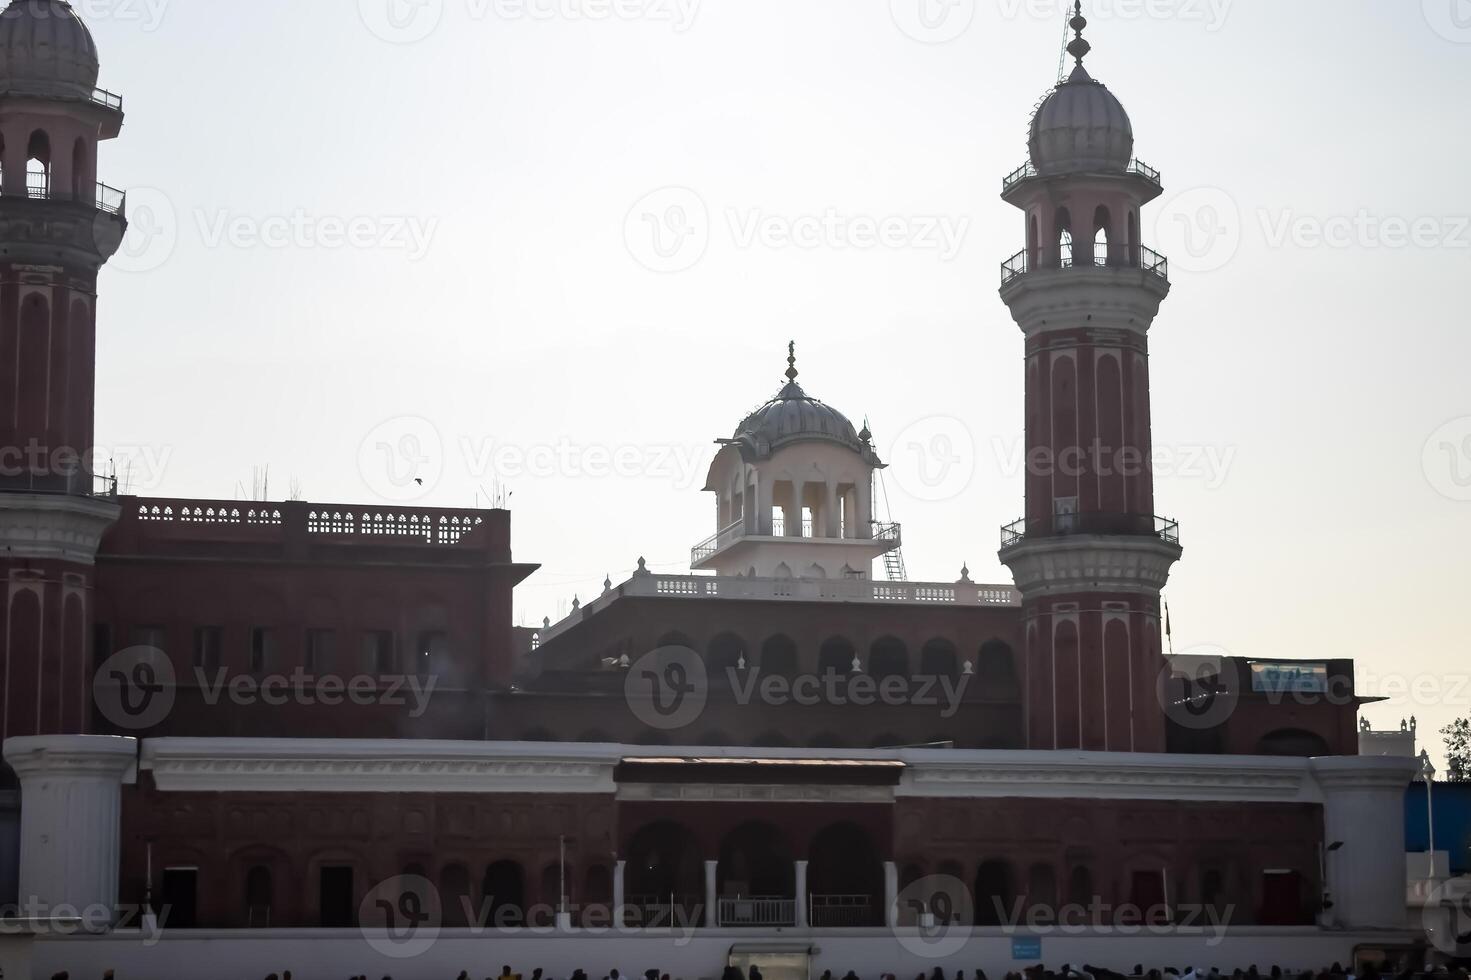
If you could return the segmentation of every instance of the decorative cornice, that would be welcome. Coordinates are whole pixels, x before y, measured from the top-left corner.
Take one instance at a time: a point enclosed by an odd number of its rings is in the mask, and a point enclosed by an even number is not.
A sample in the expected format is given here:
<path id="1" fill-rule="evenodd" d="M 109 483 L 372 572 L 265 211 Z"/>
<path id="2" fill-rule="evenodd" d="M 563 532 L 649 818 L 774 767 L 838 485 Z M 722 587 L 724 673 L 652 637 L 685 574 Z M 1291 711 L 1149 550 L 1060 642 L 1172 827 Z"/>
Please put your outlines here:
<path id="1" fill-rule="evenodd" d="M 1080 534 L 1047 538 L 1029 538 L 1000 552 L 1000 558 L 1012 571 L 1018 588 L 1025 598 L 1090 591 L 1155 594 L 1164 588 L 1171 568 L 1184 554 L 1180 546 L 1155 537 L 1108 536 Z"/>
<path id="2" fill-rule="evenodd" d="M 141 767 L 150 771 L 159 790 L 185 792 L 275 792 L 609 793 L 614 791 L 613 771 L 620 758 L 616 752 L 603 757 L 559 751 L 557 744 L 391 741 L 321 740 L 158 739 L 145 741 Z"/>
<path id="3" fill-rule="evenodd" d="M 615 782 L 615 767 L 645 759 L 726 759 L 813 760 L 812 750 L 788 749 L 637 747 L 607 744 L 320 740 L 152 739 L 143 742 L 142 768 L 152 771 L 157 788 L 166 792 L 400 793 L 404 792 L 609 794 L 627 800 L 886 803 L 899 798 L 994 798 L 1107 799 L 1324 803 L 1326 792 L 1349 786 L 1380 788 L 1408 783 L 1408 770 L 1401 760 L 1355 757 L 1310 760 L 1292 758 L 1112 753 L 911 749 L 823 751 L 823 761 L 881 761 L 903 765 L 898 787 L 844 785 L 838 779 L 823 785 Z"/>
<path id="4" fill-rule="evenodd" d="M 1002 289 L 1001 296 L 1010 309 L 1014 319 L 1028 338 L 1054 330 L 1087 328 L 1124 330 L 1141 335 L 1146 335 L 1170 289 L 1169 283 L 1154 273 L 1135 267 L 1108 266 L 1047 271 L 1040 270 L 1018 277 Z"/>
<path id="5" fill-rule="evenodd" d="M 728 784 L 624 783 L 618 786 L 617 799 L 622 802 L 645 801 L 670 802 L 749 802 L 782 803 L 892 803 L 895 797 L 894 787 L 883 786 L 827 785 L 750 785 Z"/>
<path id="6" fill-rule="evenodd" d="M 0 238 L 7 242 L 8 259 L 19 262 L 63 262 L 89 271 L 93 276 L 119 248 L 127 227 L 127 220 L 123 215 L 102 210 L 87 202 L 7 197 L 0 207 Z"/>
<path id="7" fill-rule="evenodd" d="M 1327 791 L 1396 789 L 1403 790 L 1420 772 L 1419 760 L 1411 757 L 1375 756 L 1337 757 L 1313 759 L 1311 763 L 1312 772 L 1318 783 Z"/>
<path id="8" fill-rule="evenodd" d="M 3 757 L 24 785 L 27 780 L 83 776 L 108 777 L 132 783 L 138 748 L 137 740 L 130 737 L 65 735 L 61 736 L 31 736 L 11 738 L 4 742 Z"/>
<path id="9" fill-rule="evenodd" d="M 102 536 L 121 514 L 118 505 L 105 499 L 51 494 L 32 494 L 0 493 L 0 557 L 59 560 L 89 566 L 94 564 Z"/>
<path id="10" fill-rule="evenodd" d="M 1026 753 L 1034 758 L 999 759 L 989 764 L 912 764 L 904 775 L 898 795 L 932 797 L 1110 799 L 1287 802 L 1321 802 L 1321 797 L 1302 760 L 1290 760 L 1288 765 L 1275 765 L 1256 758 L 1211 757 L 1208 765 L 1196 757 L 1071 753 Z"/>

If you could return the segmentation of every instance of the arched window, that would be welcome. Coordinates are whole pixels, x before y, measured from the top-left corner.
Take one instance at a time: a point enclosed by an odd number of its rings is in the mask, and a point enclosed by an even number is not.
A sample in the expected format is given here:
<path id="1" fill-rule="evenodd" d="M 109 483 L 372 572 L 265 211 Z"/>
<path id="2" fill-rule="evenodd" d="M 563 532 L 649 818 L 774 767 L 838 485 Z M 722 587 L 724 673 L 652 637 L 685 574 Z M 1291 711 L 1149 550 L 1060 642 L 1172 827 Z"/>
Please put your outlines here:
<path id="1" fill-rule="evenodd" d="M 1332 754 L 1329 745 L 1321 736 L 1308 731 L 1293 729 L 1285 729 L 1272 732 L 1264 736 L 1257 742 L 1255 755 L 1286 757 L 1322 757 Z"/>
<path id="2" fill-rule="evenodd" d="M 1010 646 L 1001 640 L 991 640 L 981 646 L 976 666 L 976 676 L 983 689 L 990 693 L 1003 695 L 1015 688 L 1016 680 L 1014 655 Z"/>
<path id="3" fill-rule="evenodd" d="M 959 674 L 958 654 L 954 644 L 947 640 L 936 638 L 926 643 L 922 649 L 920 673 L 927 678 L 956 678 Z"/>
<path id="4" fill-rule="evenodd" d="M 727 632 L 719 635 L 709 644 L 707 655 L 707 668 L 709 679 L 712 684 L 720 684 L 729 683 L 738 670 L 743 660 L 747 660 L 745 643 L 738 635 Z"/>
<path id="5" fill-rule="evenodd" d="M 762 645 L 759 664 L 761 675 L 777 676 L 789 678 L 795 677 L 798 669 L 798 657 L 796 643 L 785 635 L 779 634 L 767 639 Z"/>
<path id="6" fill-rule="evenodd" d="M 856 650 L 851 642 L 841 637 L 831 637 L 820 646 L 818 665 L 818 674 L 824 676 L 831 674 L 843 675 L 851 672 L 853 663 L 856 657 Z"/>
<path id="7" fill-rule="evenodd" d="M 30 137 L 27 155 L 27 189 L 29 197 L 45 199 L 51 195 L 51 148 L 48 134 L 43 130 L 36 130 Z"/>
<path id="8" fill-rule="evenodd" d="M 881 681 L 893 677 L 907 678 L 909 674 L 909 660 L 907 650 L 903 642 L 893 637 L 884 637 L 873 644 L 870 651 L 869 672 L 874 679 Z"/>
<path id="9" fill-rule="evenodd" d="M 1055 235 L 1054 240 L 1055 260 L 1048 262 L 1056 267 L 1069 268 L 1073 263 L 1073 237 L 1071 229 L 1071 218 L 1070 213 L 1066 207 L 1061 207 L 1055 212 L 1054 223 Z"/>
<path id="10" fill-rule="evenodd" d="M 1093 219 L 1093 243 L 1094 249 L 1093 262 L 1097 265 L 1108 265 L 1115 264 L 1115 257 L 1109 248 L 1111 243 L 1109 238 L 1111 225 L 1111 217 L 1108 207 L 1100 205 L 1096 210 Z"/>
<path id="11" fill-rule="evenodd" d="M 272 925 L 273 901 L 274 897 L 272 873 L 268 867 L 260 865 L 250 867 L 246 877 L 245 892 L 246 918 L 249 928 L 266 928 Z"/>

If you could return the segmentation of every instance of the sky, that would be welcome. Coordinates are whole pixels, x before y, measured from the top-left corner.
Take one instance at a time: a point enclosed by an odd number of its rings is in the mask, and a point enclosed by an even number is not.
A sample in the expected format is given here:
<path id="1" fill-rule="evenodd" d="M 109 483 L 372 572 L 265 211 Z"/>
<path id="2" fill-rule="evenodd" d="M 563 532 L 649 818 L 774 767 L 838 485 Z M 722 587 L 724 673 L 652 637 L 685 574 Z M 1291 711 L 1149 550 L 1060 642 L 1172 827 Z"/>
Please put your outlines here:
<path id="1" fill-rule="evenodd" d="M 914 580 L 1010 582 L 996 556 L 999 527 L 1022 515 L 1022 338 L 997 295 L 1000 262 L 1023 246 L 1023 219 L 999 199 L 1001 178 L 1023 163 L 1030 110 L 1056 79 L 1066 11 L 1056 0 L 204 0 L 76 0 L 102 51 L 101 85 L 125 97 L 126 127 L 102 152 L 100 178 L 129 192 L 130 238 L 99 281 L 98 443 L 136 495 L 246 499 L 267 469 L 269 497 L 393 507 L 510 504 L 516 557 L 543 566 L 516 594 L 517 619 L 530 626 L 626 578 L 641 556 L 657 571 L 687 572 L 689 548 L 715 530 L 713 501 L 699 491 L 718 439 L 779 388 L 794 339 L 805 389 L 870 426 L 887 461 L 880 515 L 903 522 L 908 570 Z M 1181 523 L 1185 553 L 1168 586 L 1176 649 L 1265 658 L 1356 658 L 1360 693 L 1396 696 L 1365 711 L 1378 728 L 1415 714 L 1432 750 L 1434 730 L 1471 711 L 1466 544 L 1471 535 L 1471 341 L 1464 290 L 1471 279 L 1471 137 L 1463 102 L 1471 86 L 1471 2 L 1456 0 L 1091 0 L 1088 67 L 1129 109 L 1139 157 L 1162 171 L 1166 194 L 1145 211 L 1144 241 L 1170 257 L 1173 290 L 1151 332 L 1158 508 Z"/>

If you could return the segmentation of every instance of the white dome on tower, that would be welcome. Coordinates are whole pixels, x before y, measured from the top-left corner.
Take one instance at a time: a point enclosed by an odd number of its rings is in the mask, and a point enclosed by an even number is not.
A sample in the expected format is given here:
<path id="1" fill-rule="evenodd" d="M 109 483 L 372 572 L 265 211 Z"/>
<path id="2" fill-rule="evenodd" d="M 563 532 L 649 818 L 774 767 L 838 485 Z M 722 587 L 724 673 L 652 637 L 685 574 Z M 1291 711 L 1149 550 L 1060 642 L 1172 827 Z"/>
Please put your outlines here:
<path id="1" fill-rule="evenodd" d="M 13 0 L 0 15 L 0 90 L 28 94 L 91 97 L 100 72 L 97 48 L 90 32 L 69 4 L 63 0 Z"/>
<path id="2" fill-rule="evenodd" d="M 1070 22 L 1077 36 L 1068 48 L 1078 62 L 1072 74 L 1046 98 L 1033 117 L 1029 141 L 1031 161 L 1038 173 L 1043 176 L 1097 172 L 1123 172 L 1133 157 L 1134 137 L 1130 120 L 1120 101 L 1101 83 L 1093 79 L 1082 65 L 1082 59 L 1092 47 L 1080 34 L 1087 23 L 1079 10 Z"/>

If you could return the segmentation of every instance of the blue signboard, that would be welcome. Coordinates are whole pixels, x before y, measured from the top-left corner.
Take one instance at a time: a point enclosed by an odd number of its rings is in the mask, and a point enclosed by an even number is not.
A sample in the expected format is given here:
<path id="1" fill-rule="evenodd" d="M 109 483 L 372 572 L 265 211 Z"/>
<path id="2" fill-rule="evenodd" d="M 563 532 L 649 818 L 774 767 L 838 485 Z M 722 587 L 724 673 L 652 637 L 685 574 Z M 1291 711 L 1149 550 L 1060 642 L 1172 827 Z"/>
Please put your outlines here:
<path id="1" fill-rule="evenodd" d="M 1032 938 L 1012 938 L 1012 960 L 1019 962 L 1042 962 L 1042 938 L 1036 937 Z"/>

